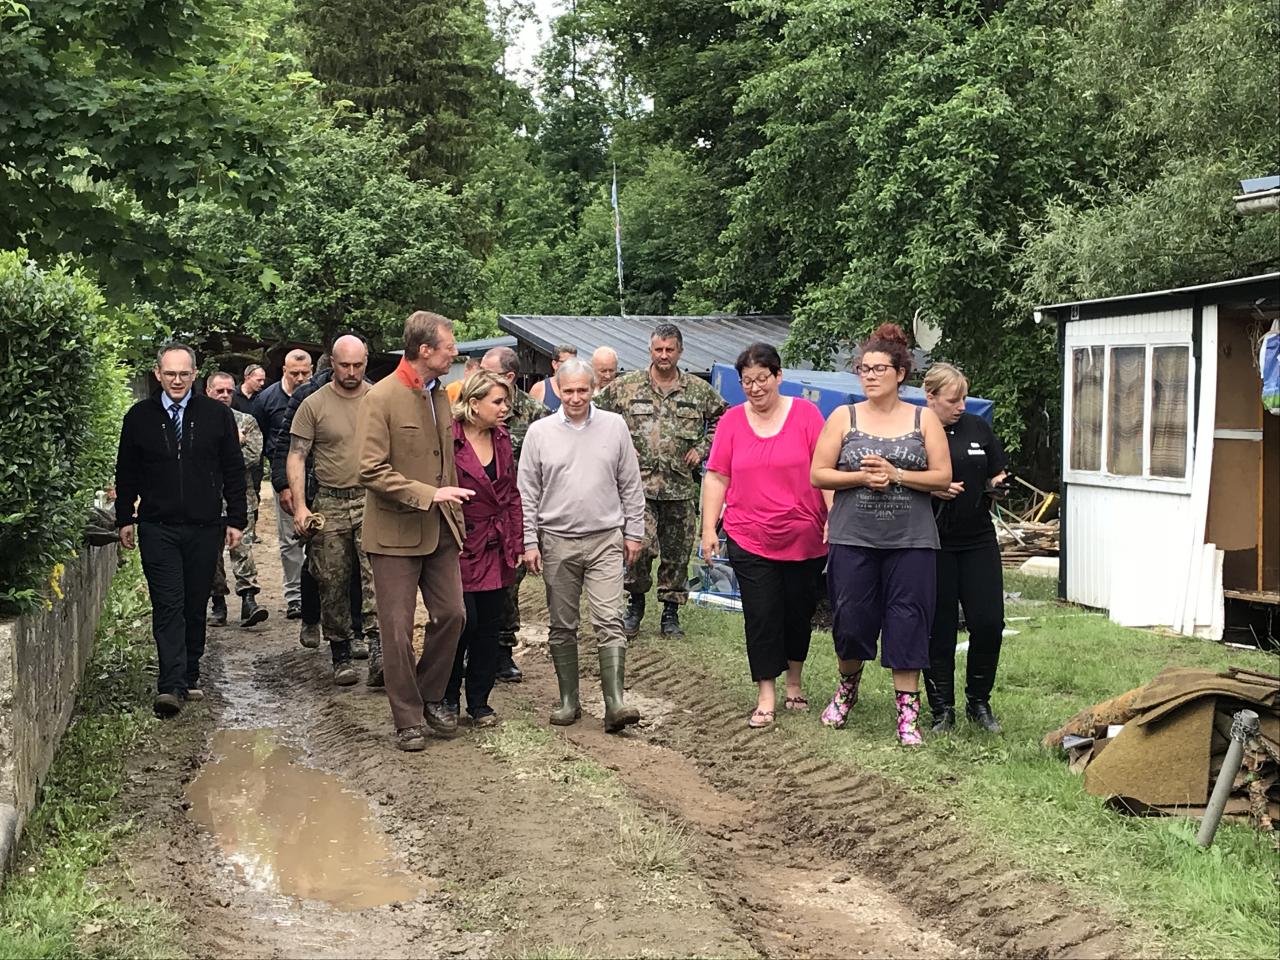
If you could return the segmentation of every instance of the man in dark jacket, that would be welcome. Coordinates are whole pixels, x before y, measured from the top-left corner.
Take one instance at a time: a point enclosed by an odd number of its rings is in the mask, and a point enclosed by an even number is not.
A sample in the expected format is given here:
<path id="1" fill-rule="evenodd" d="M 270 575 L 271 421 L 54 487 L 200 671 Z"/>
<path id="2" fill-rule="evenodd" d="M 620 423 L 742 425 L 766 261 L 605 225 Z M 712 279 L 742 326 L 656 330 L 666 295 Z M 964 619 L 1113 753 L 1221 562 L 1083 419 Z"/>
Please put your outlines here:
<path id="1" fill-rule="evenodd" d="M 177 715 L 184 701 L 204 698 L 199 686 L 199 663 L 205 647 L 205 616 L 217 559 L 224 544 L 231 549 L 238 545 L 247 521 L 246 478 L 238 428 L 228 407 L 192 391 L 197 364 L 194 351 L 184 344 L 168 343 L 159 349 L 154 373 L 162 388 L 158 393 L 135 404 L 124 416 L 116 466 L 116 519 L 121 545 L 127 550 L 139 545 L 152 605 L 153 632 L 159 659 L 155 713 L 163 718 Z"/>
<path id="2" fill-rule="evenodd" d="M 253 414 L 259 421 L 264 441 L 264 455 L 274 466 L 278 457 L 282 463 L 289 447 L 287 443 L 277 450 L 275 440 L 292 396 L 296 390 L 312 377 L 312 358 L 305 350 L 295 349 L 286 354 L 281 380 L 263 389 L 254 399 Z M 275 500 L 277 519 L 277 534 L 281 558 L 287 619 L 299 619 L 302 615 L 302 600 L 301 583 L 304 560 L 304 548 L 294 529 L 287 488 L 282 492 L 277 486 Z"/>

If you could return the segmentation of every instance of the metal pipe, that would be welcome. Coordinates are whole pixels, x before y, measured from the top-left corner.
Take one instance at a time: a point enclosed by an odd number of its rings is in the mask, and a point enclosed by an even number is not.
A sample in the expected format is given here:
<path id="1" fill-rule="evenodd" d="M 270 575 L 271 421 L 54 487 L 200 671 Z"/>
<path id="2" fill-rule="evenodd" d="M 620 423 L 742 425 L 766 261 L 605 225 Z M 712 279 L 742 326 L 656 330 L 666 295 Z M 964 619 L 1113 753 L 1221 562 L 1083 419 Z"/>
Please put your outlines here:
<path id="1" fill-rule="evenodd" d="M 1233 716 L 1229 747 L 1195 841 L 1202 847 L 1208 848 L 1212 843 L 1242 760 L 1246 740 L 1256 735 L 1259 729 L 1259 718 L 1257 713 L 1251 710 L 1241 710 Z"/>

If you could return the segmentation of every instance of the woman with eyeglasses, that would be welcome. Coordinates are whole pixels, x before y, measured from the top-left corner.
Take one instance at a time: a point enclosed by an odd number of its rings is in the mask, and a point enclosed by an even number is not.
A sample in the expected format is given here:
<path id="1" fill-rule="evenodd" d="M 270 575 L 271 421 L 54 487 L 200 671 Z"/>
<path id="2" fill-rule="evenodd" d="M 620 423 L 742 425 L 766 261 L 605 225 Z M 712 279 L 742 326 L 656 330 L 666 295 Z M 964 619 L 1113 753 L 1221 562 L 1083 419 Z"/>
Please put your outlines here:
<path id="1" fill-rule="evenodd" d="M 1004 495 L 1007 461 L 1002 445 L 986 420 L 964 410 L 969 384 L 963 372 L 948 363 L 932 364 L 922 381 L 928 404 L 943 424 L 950 448 L 954 478 L 947 488 L 933 493 L 941 549 L 937 553 L 937 605 L 931 634 L 930 667 L 924 678 L 935 732 L 950 732 L 955 722 L 955 661 L 959 605 L 963 605 L 969 640 L 966 667 L 965 701 L 967 718 L 991 734 L 1002 730 L 989 704 L 1000 653 L 1004 623 L 1003 575 L 1000 551 L 990 513 L 991 498 Z"/>
<path id="2" fill-rule="evenodd" d="M 719 421 L 708 460 L 702 494 L 702 546 L 704 558 L 715 557 L 719 544 L 717 524 L 722 512 L 727 554 L 737 577 L 742 601 L 749 668 L 758 688 L 758 702 L 747 723 L 754 729 L 768 728 L 775 720 L 777 676 L 786 672 L 785 709 L 803 711 L 810 709 L 802 688 L 802 670 L 808 651 L 826 551 L 824 533 L 827 509 L 823 494 L 809 483 L 810 462 L 824 422 L 820 411 L 806 399 L 780 396 L 781 360 L 774 346 L 755 342 L 740 354 L 735 364 L 747 401 L 728 410 Z"/>
<path id="3" fill-rule="evenodd" d="M 912 369 L 912 357 L 906 336 L 896 324 L 885 323 L 862 344 L 854 371 L 860 375 L 866 400 L 836 409 L 827 420 L 812 461 L 811 479 L 814 487 L 835 492 L 829 519 L 827 579 L 833 614 L 833 633 L 841 680 L 821 719 L 824 725 L 842 728 L 857 697 L 864 662 L 874 659 L 879 641 L 882 665 L 892 671 L 897 711 L 897 734 L 901 745 L 919 746 L 920 670 L 929 667 L 929 638 L 935 603 L 937 534 L 930 493 L 948 488 L 951 480 L 950 454 L 942 426 L 934 412 L 902 401 L 898 389 Z"/>

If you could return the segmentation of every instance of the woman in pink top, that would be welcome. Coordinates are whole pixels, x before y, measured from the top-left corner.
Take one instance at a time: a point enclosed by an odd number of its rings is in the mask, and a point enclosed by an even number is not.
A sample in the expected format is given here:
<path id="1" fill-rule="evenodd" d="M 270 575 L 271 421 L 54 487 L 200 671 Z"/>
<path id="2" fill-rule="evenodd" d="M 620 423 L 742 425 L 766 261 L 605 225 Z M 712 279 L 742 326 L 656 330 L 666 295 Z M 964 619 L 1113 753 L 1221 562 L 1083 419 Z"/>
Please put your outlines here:
<path id="1" fill-rule="evenodd" d="M 825 421 L 817 407 L 805 399 L 780 396 L 781 360 L 774 346 L 755 342 L 739 356 L 735 365 L 748 401 L 729 410 L 719 421 L 707 465 L 702 501 L 704 558 L 714 556 L 719 544 L 716 526 L 723 507 L 723 528 L 727 536 L 727 554 L 737 576 L 743 608 L 748 659 L 753 679 L 758 683 L 758 703 L 747 723 L 752 728 L 766 728 L 775 720 L 777 675 L 786 671 L 786 709 L 809 710 L 800 681 L 810 642 L 812 619 L 819 595 L 827 550 L 825 540 L 826 500 L 810 483 L 809 466 Z"/>

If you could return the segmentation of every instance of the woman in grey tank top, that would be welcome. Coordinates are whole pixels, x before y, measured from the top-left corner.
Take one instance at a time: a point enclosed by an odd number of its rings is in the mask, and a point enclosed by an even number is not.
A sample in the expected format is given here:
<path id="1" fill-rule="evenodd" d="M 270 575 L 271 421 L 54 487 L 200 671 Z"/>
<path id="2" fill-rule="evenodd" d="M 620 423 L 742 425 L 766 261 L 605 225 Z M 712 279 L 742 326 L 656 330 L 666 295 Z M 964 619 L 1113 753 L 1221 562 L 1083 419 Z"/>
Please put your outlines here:
<path id="1" fill-rule="evenodd" d="M 950 455 L 945 432 L 934 412 L 902 401 L 897 390 L 911 370 L 911 353 L 904 333 L 895 324 L 884 324 L 862 345 L 855 371 L 860 374 L 867 400 L 836 409 L 828 419 L 816 448 L 811 474 L 814 487 L 835 491 L 829 522 L 828 586 L 833 612 L 833 634 L 841 675 L 837 690 L 820 718 L 826 726 L 843 727 L 856 700 L 864 662 L 875 658 L 879 640 L 882 666 L 893 670 L 899 742 L 919 746 L 920 670 L 929 667 L 929 638 L 936 593 L 935 551 L 940 546 L 929 493 L 947 488 L 951 479 Z"/>

